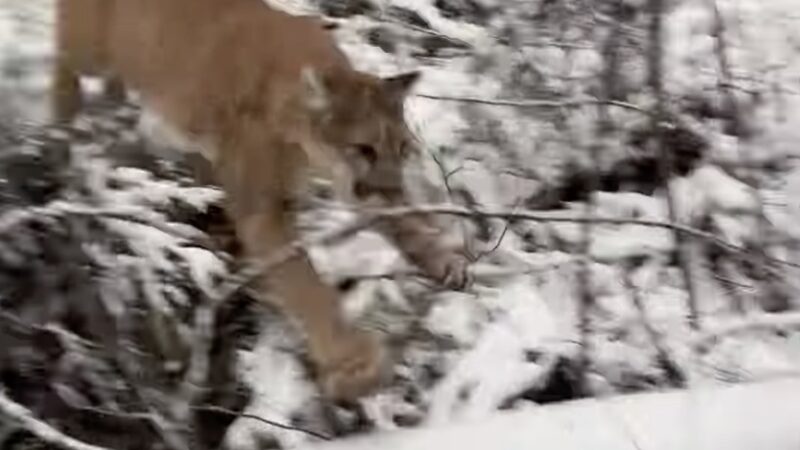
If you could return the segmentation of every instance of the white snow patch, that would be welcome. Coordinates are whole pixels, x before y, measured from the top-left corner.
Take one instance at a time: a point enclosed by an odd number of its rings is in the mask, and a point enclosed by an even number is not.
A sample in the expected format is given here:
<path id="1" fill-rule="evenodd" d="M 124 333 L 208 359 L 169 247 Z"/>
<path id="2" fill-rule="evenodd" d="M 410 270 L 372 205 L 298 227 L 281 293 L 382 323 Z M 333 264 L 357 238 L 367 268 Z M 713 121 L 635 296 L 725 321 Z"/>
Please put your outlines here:
<path id="1" fill-rule="evenodd" d="M 238 371 L 242 380 L 248 384 L 254 391 L 249 404 L 242 412 L 289 425 L 293 413 L 300 410 L 316 395 L 316 391 L 295 356 L 283 349 L 296 347 L 298 343 L 293 341 L 294 333 L 290 332 L 287 328 L 273 321 L 263 333 L 252 352 L 239 352 Z M 292 448 L 308 441 L 310 437 L 302 433 L 268 426 L 260 422 L 241 417 L 230 426 L 225 437 L 226 447 L 237 450 L 248 450 L 260 448 L 261 442 L 265 442 L 270 435 L 276 436 L 283 445 Z"/>
<path id="2" fill-rule="evenodd" d="M 495 295 L 480 299 L 496 318 L 484 329 L 475 347 L 464 353 L 430 394 L 430 409 L 427 419 L 428 423 L 443 423 L 459 417 L 478 417 L 490 414 L 512 396 L 536 384 L 550 368 L 541 361 L 532 362 L 526 361 L 526 351 L 540 350 L 551 344 L 559 336 L 555 323 L 547 306 L 523 279 L 506 286 Z"/>

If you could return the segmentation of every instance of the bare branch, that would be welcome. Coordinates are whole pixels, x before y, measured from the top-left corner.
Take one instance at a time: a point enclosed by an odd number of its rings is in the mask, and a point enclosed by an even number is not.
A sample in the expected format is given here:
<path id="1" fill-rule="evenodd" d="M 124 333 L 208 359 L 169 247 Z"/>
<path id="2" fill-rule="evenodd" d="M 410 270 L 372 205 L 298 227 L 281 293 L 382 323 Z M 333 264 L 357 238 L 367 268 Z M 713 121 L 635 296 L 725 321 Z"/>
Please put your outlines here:
<path id="1" fill-rule="evenodd" d="M 450 181 L 451 177 L 464 169 L 463 165 L 459 166 L 454 169 L 447 169 L 444 163 L 433 151 L 428 151 L 431 157 L 437 166 L 443 181 L 447 195 L 447 202 L 454 202 L 454 195 Z M 468 235 L 467 225 L 462 220 L 458 223 L 462 233 L 462 239 L 464 250 L 469 258 L 474 260 L 473 250 L 467 237 Z"/>
<path id="2" fill-rule="evenodd" d="M 476 97 L 450 96 L 420 93 L 415 96 L 428 99 L 453 102 L 474 103 L 495 106 L 519 108 L 576 108 L 596 105 L 601 104 L 617 107 L 648 115 L 652 114 L 648 110 L 631 103 L 613 100 L 603 100 L 591 97 L 561 101 L 557 100 L 497 99 L 489 99 Z"/>
<path id="3" fill-rule="evenodd" d="M 508 220 L 521 220 L 550 223 L 590 223 L 616 225 L 636 225 L 675 230 L 686 236 L 703 240 L 733 254 L 748 255 L 748 250 L 724 240 L 710 233 L 680 224 L 653 220 L 612 218 L 606 217 L 558 216 L 528 211 L 518 211 L 470 209 L 451 205 L 419 205 L 411 206 L 363 211 L 364 215 L 341 228 L 330 231 L 314 238 L 297 240 L 279 249 L 264 259 L 252 262 L 243 269 L 226 280 L 218 289 L 217 294 L 212 298 L 212 303 L 217 304 L 227 299 L 265 273 L 270 269 L 278 266 L 300 255 L 307 246 L 326 245 L 335 243 L 371 226 L 380 221 L 393 219 L 409 215 L 420 215 L 439 214 L 470 217 L 494 218 Z M 800 269 L 800 264 L 771 257 L 771 262 Z"/>
<path id="4" fill-rule="evenodd" d="M 715 343 L 722 338 L 741 333 L 756 331 L 763 331 L 789 329 L 796 329 L 800 330 L 800 312 L 792 313 L 765 313 L 742 318 L 716 327 L 708 327 L 694 339 L 696 347 L 707 347 Z"/>
<path id="5" fill-rule="evenodd" d="M 48 443 L 63 447 L 70 450 L 110 450 L 106 448 L 89 444 L 71 437 L 65 434 L 46 423 L 35 417 L 31 411 L 22 405 L 10 399 L 4 392 L 0 391 L 0 412 L 17 422 L 28 431 L 40 439 Z"/>
<path id="6" fill-rule="evenodd" d="M 216 317 L 216 306 L 203 294 L 200 303 L 195 309 L 191 350 L 188 367 L 178 391 L 177 399 L 173 403 L 172 414 L 178 423 L 188 424 L 190 420 L 190 409 L 192 405 L 197 403 L 207 384 L 210 364 L 210 354 L 213 340 Z"/>
<path id="7" fill-rule="evenodd" d="M 285 430 L 299 432 L 313 437 L 318 439 L 327 441 L 332 439 L 332 437 L 320 432 L 297 426 L 289 425 L 255 415 L 251 414 L 237 412 L 224 408 L 216 406 L 198 406 L 192 408 L 196 410 L 215 412 L 232 416 L 250 419 L 263 423 L 269 426 Z"/>
<path id="8" fill-rule="evenodd" d="M 497 218 L 507 220 L 521 220 L 548 223 L 584 223 L 589 222 L 597 224 L 616 225 L 638 225 L 677 231 L 687 236 L 703 240 L 733 254 L 749 254 L 748 250 L 724 240 L 713 234 L 691 227 L 672 222 L 666 222 L 654 220 L 605 217 L 591 217 L 568 215 L 559 216 L 529 211 L 490 210 L 477 208 L 471 209 L 449 205 L 419 205 L 389 209 L 366 211 L 367 216 L 362 221 L 362 229 L 379 220 L 387 220 L 412 214 L 442 214 L 468 217 L 473 215 L 486 218 Z M 800 264 L 775 258 L 770 258 L 771 262 L 793 267 L 800 268 Z M 355 222 L 351 227 L 356 227 Z"/>
<path id="9" fill-rule="evenodd" d="M 474 46 L 468 42 L 453 36 L 447 35 L 432 29 L 419 26 L 398 20 L 384 14 L 380 14 L 369 18 L 381 22 L 410 30 L 419 33 L 440 38 L 465 49 L 470 49 Z M 337 26 L 348 23 L 348 19 L 344 19 L 318 15 L 314 12 L 309 11 L 308 15 L 319 17 L 324 24 Z"/>
<path id="10" fill-rule="evenodd" d="M 652 345 L 656 350 L 659 364 L 665 372 L 673 387 L 685 387 L 686 376 L 677 364 L 672 359 L 663 343 L 660 335 L 650 322 L 639 290 L 634 283 L 632 277 L 633 267 L 628 268 L 626 267 L 623 273 L 623 282 L 639 314 L 640 320 Z"/>

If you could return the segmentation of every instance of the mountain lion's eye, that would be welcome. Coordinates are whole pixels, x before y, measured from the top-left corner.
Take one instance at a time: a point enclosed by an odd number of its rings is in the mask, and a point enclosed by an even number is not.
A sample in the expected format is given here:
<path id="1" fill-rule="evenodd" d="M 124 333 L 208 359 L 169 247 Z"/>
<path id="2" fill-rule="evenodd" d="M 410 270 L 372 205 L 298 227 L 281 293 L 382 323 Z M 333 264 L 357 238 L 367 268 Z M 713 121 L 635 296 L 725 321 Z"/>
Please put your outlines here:
<path id="1" fill-rule="evenodd" d="M 373 146 L 368 144 L 360 144 L 355 146 L 356 149 L 361 157 L 363 157 L 368 163 L 373 164 L 377 161 L 377 152 Z"/>

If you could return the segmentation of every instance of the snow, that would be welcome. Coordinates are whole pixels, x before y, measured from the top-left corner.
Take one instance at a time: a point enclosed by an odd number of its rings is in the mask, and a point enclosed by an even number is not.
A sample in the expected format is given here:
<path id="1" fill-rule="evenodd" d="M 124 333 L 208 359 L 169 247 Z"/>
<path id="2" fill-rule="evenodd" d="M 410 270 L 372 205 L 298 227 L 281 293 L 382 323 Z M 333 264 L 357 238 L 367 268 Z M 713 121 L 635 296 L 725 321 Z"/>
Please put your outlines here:
<path id="1" fill-rule="evenodd" d="M 525 355 L 527 351 L 547 352 L 548 341 L 552 342 L 558 336 L 555 324 L 546 304 L 533 293 L 527 283 L 522 280 L 481 301 L 495 311 L 493 320 L 483 330 L 475 345 L 456 361 L 447 374 L 431 392 L 428 422 L 433 424 L 444 423 L 463 417 L 482 417 L 497 409 L 509 398 L 531 386 L 549 372 L 541 367 L 547 363 L 526 361 Z M 458 314 L 436 315 L 435 309 L 428 324 L 433 325 L 432 332 L 440 331 L 452 323 L 437 323 L 463 320 Z"/>
<path id="2" fill-rule="evenodd" d="M 509 413 L 499 413 L 492 417 L 467 419 L 445 426 L 420 428 L 412 431 L 387 432 L 301 448 L 311 450 L 355 450 L 381 448 L 388 450 L 420 450 L 450 448 L 469 450 L 496 448 L 506 450 L 552 449 L 565 450 L 613 450 L 662 449 L 703 450 L 714 448 L 750 450 L 758 448 L 788 450 L 800 447 L 800 433 L 796 426 L 800 413 L 800 379 L 787 379 L 732 387 L 631 395 L 578 401 L 542 407 L 529 407 Z"/>
<path id="3" fill-rule="evenodd" d="M 387 434 L 321 447 L 357 449 L 385 445 L 387 449 L 424 448 L 555 448 L 797 448 L 797 437 L 781 435 L 780 421 L 800 417 L 800 411 L 787 398 L 800 390 L 791 382 L 748 388 L 617 398 L 607 407 L 594 400 L 547 408 L 519 406 L 522 410 L 495 416 L 506 401 L 545 382 L 558 358 L 575 354 L 577 338 L 578 258 L 573 254 L 582 240 L 582 226 L 570 223 L 511 226 L 496 250 L 481 262 L 493 270 L 512 272 L 466 293 L 432 292 L 416 280 L 368 279 L 360 282 L 346 300 L 347 316 L 405 338 L 394 373 L 422 392 L 420 402 L 410 405 L 402 388 L 388 389 L 362 401 L 378 430 L 396 429 L 395 416 L 406 414 L 420 416 L 425 427 L 413 433 Z M 727 337 L 700 359 L 691 352 L 692 333 L 686 324 L 686 295 L 675 267 L 666 266 L 676 245 L 670 230 L 629 224 L 594 226 L 590 251 L 591 289 L 597 300 L 593 317 L 593 377 L 598 390 L 623 391 L 631 378 L 660 376 L 653 363 L 653 350 L 624 284 L 621 264 L 638 257 L 644 262 L 629 274 L 643 301 L 650 322 L 693 385 L 755 380 L 800 369 L 797 338 L 779 338 L 766 333 Z M 586 146 L 594 142 L 596 114 L 592 110 L 572 111 L 557 128 L 550 112 L 458 103 L 415 96 L 407 102 L 407 117 L 424 150 L 411 174 L 416 196 L 445 198 L 443 170 L 452 191 L 468 191 L 479 206 L 514 208 L 562 170 L 569 158 L 587 160 Z M 358 69 L 385 75 L 418 68 L 423 74 L 415 93 L 459 97 L 507 98 L 537 95 L 530 86 L 517 87 L 511 80 L 527 61 L 550 91 L 585 96 L 577 82 L 596 76 L 601 64 L 598 49 L 527 48 L 513 52 L 493 43 L 495 30 L 444 18 L 431 0 L 381 1 L 379 6 L 400 5 L 418 12 L 439 33 L 472 43 L 478 56 L 417 60 L 406 52 L 394 56 L 366 43 L 362 33 L 376 22 L 363 16 L 342 22 L 335 35 Z M 762 135 L 747 146 L 724 137 L 715 125 L 702 129 L 712 144 L 712 156 L 731 161 L 746 155 L 760 158 L 797 153 L 800 100 L 796 0 L 718 2 L 729 20 L 732 59 L 741 83 L 748 86 L 775 85 L 754 108 Z M 2 0 L 0 8 L 0 97 L 14 117 L 40 122 L 44 116 L 46 68 L 50 57 L 50 0 Z M 287 424 L 298 414 L 313 416 L 317 393 L 294 350 L 303 346 L 288 324 L 268 316 L 256 346 L 239 354 L 238 372 L 254 394 L 244 412 Z M 77 148 L 76 156 L 99 209 L 166 223 L 160 209 L 177 199 L 200 211 L 221 197 L 221 191 L 158 179 L 143 169 L 110 166 L 95 147 Z M 755 222 L 742 217 L 759 209 L 759 192 L 709 162 L 671 185 L 679 208 L 678 221 L 689 225 L 709 215 L 723 239 L 745 246 L 759 232 Z M 128 241 L 135 256 L 96 254 L 121 272 L 132 265 L 151 289 L 144 293 L 152 304 L 166 309 L 169 283 L 158 275 L 176 267 L 168 255 L 179 254 L 190 275 L 207 295 L 212 291 L 212 280 L 225 272 L 224 262 L 206 250 L 184 247 L 180 238 L 145 225 L 108 219 L 109 227 Z M 717 88 L 711 16 L 704 1 L 684 0 L 676 6 L 668 20 L 667 85 L 671 93 L 706 93 Z M 381 277 L 407 268 L 396 249 L 370 231 L 337 245 L 310 249 L 315 267 L 330 281 L 351 277 Z M 663 221 L 669 218 L 663 194 L 597 193 L 593 199 L 598 216 Z M 232 449 L 249 450 L 274 437 L 285 448 L 296 448 L 308 442 L 308 436 L 241 418 L 229 430 L 226 441 Z M 769 220 L 781 232 L 797 238 L 796 219 L 800 218 L 800 166 L 795 166 L 771 191 L 786 207 L 767 208 Z M 732 320 L 726 292 L 700 258 L 694 258 L 703 311 L 714 326 Z M 324 230 L 345 222 L 349 215 L 332 210 L 327 218 L 309 220 Z M 274 0 L 291 12 L 313 13 L 310 1 Z M 443 373 L 435 382 L 427 382 L 420 373 L 431 365 Z M 775 421 L 748 421 L 740 400 L 754 417 L 760 410 Z M 505 228 L 495 221 L 487 247 L 492 248 Z M 22 77 L 9 76 L 20 59 L 29 62 Z M 546 249 L 530 252 L 527 231 Z M 627 123 L 628 112 L 611 111 L 618 122 Z M 625 152 L 624 146 L 614 140 L 609 154 Z M 728 417 L 730 437 L 726 437 L 719 421 Z M 585 205 L 575 203 L 567 212 L 582 214 Z M 640 70 L 625 71 L 628 78 L 643 77 Z M 418 326 L 427 341 L 412 334 Z M 787 250 L 786 259 L 797 259 L 796 252 Z"/>

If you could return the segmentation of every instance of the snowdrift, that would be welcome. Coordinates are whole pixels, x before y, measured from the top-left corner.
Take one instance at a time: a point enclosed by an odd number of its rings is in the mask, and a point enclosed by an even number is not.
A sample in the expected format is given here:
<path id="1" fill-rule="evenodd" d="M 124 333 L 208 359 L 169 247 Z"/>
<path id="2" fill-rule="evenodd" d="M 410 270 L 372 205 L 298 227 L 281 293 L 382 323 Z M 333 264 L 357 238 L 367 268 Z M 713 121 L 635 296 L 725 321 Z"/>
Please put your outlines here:
<path id="1" fill-rule="evenodd" d="M 448 426 L 382 433 L 303 448 L 307 450 L 363 450 L 381 448 L 385 450 L 493 449 L 512 450 L 641 450 L 700 450 L 715 449 L 738 450 L 766 449 L 775 450 L 794 450 L 800 447 L 800 377 L 738 386 L 641 394 L 604 398 L 589 399 L 498 414 L 486 419 L 454 424 Z"/>

